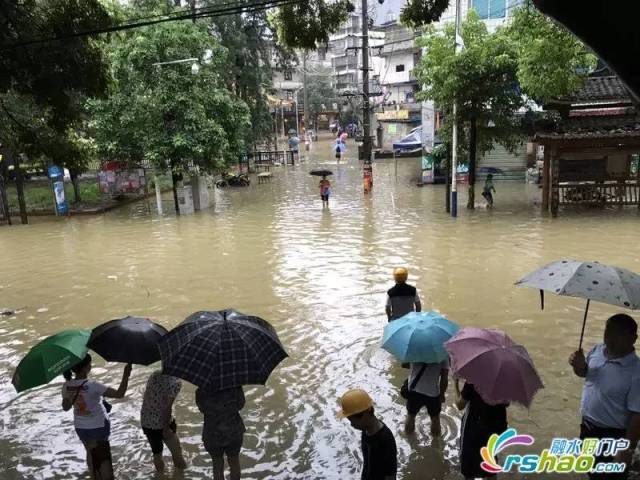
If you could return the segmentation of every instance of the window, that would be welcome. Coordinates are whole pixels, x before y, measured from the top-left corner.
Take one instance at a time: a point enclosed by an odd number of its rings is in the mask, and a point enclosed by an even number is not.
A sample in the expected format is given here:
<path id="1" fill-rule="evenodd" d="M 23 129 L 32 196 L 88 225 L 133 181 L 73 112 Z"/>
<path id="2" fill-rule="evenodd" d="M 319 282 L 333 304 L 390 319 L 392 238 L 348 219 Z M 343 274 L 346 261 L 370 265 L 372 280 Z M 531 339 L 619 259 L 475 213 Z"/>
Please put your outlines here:
<path id="1" fill-rule="evenodd" d="M 284 73 L 284 77 L 285 81 L 291 81 L 292 79 L 292 71 L 290 70 L 286 70 Z"/>
<path id="2" fill-rule="evenodd" d="M 476 10 L 481 19 L 495 19 L 506 18 L 507 10 L 506 0 L 471 0 L 472 4 L 471 6 Z"/>
<path id="3" fill-rule="evenodd" d="M 292 100 L 293 98 L 293 91 L 291 90 L 286 90 L 286 97 L 288 100 Z"/>
<path id="4" fill-rule="evenodd" d="M 397 72 L 401 72 L 405 71 L 405 68 L 404 64 L 397 64 L 395 68 L 396 73 Z"/>

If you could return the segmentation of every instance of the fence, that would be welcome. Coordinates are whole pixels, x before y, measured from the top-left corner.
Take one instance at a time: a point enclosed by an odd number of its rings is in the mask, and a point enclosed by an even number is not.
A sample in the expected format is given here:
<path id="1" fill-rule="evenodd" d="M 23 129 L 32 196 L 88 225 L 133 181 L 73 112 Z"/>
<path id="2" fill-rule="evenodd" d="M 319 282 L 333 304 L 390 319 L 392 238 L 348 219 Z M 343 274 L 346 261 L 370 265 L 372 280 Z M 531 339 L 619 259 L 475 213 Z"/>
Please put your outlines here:
<path id="1" fill-rule="evenodd" d="M 244 164 L 249 168 L 264 165 L 273 165 L 277 164 L 286 165 L 295 165 L 295 163 L 298 159 L 298 152 L 280 150 L 278 151 L 262 151 L 248 152 L 242 155 L 239 160 L 239 163 L 241 170 Z"/>
<path id="2" fill-rule="evenodd" d="M 640 205 L 640 184 L 636 181 L 625 181 L 627 182 L 609 183 L 587 183 L 569 182 L 558 185 L 559 195 L 559 204 L 566 204 L 617 205 Z"/>

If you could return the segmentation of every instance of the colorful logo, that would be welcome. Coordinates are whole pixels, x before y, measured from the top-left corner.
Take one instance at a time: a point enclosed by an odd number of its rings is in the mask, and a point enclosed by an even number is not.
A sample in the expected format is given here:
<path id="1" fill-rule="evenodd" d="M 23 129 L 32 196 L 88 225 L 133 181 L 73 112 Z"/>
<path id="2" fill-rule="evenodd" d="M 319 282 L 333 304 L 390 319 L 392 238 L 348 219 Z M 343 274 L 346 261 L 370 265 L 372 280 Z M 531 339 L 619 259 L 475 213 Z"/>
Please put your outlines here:
<path id="1" fill-rule="evenodd" d="M 617 439 L 613 438 L 586 438 L 582 439 L 554 438 L 549 448 L 545 448 L 540 454 L 507 454 L 501 466 L 497 460 L 498 454 L 508 447 L 516 445 L 528 446 L 534 444 L 534 438 L 529 435 L 518 435 L 515 429 L 508 429 L 500 435 L 496 434 L 491 435 L 487 445 L 481 448 L 481 467 L 484 471 L 494 474 L 516 471 L 522 474 L 559 473 L 621 473 L 625 471 L 627 464 L 613 461 L 618 453 L 629 448 L 631 442 L 624 438 Z M 596 457 L 610 457 L 612 461 L 596 463 Z"/>
<path id="2" fill-rule="evenodd" d="M 483 460 L 480 467 L 487 472 L 492 473 L 500 473 L 504 471 L 503 467 L 497 463 L 496 458 L 501 451 L 510 446 L 517 445 L 532 445 L 535 439 L 529 435 L 518 435 L 515 429 L 508 429 L 500 435 L 492 434 L 486 447 L 482 447 L 481 452 L 481 456 Z"/>

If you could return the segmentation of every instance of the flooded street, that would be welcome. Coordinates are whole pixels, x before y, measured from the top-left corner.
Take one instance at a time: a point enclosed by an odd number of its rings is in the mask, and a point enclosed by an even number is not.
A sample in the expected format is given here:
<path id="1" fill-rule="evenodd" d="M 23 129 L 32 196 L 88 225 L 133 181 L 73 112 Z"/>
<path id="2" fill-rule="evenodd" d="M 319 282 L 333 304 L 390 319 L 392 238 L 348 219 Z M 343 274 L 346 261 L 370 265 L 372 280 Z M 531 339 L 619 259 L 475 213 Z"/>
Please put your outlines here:
<path id="1" fill-rule="evenodd" d="M 157 215 L 153 198 L 101 216 L 64 219 L 36 219 L 27 227 L 0 228 L 0 247 L 3 257 L 0 279 L 0 307 L 20 310 L 15 316 L 0 318 L 0 479 L 76 479 L 85 471 L 84 450 L 75 433 L 71 413 L 61 411 L 60 380 L 18 396 L 10 383 L 14 368 L 27 350 L 43 337 L 67 328 L 86 328 L 125 315 L 149 316 L 171 329 L 193 311 L 232 308 L 268 319 L 276 328 L 290 356 L 275 370 L 266 387 L 246 387 L 247 405 L 243 411 L 247 432 L 241 457 L 244 479 L 344 479 L 360 477 L 359 434 L 336 417 L 338 396 L 348 388 L 363 387 L 372 393 L 377 411 L 397 437 L 401 479 L 459 479 L 457 456 L 460 416 L 454 406 L 452 385 L 443 412 L 443 439 L 432 443 L 426 411 L 420 413 L 417 435 L 411 440 L 401 431 L 406 409 L 398 391 L 407 371 L 379 346 L 385 321 L 385 291 L 392 286 L 392 267 L 405 264 L 423 299 L 423 309 L 439 311 L 461 325 L 501 328 L 528 349 L 546 385 L 529 411 L 519 407 L 509 408 L 509 424 L 536 438 L 535 451 L 547 447 L 552 436 L 574 437 L 578 434 L 581 380 L 573 376 L 566 359 L 577 346 L 585 301 L 548 295 L 542 312 L 537 291 L 514 287 L 515 280 L 544 264 L 560 258 L 594 259 L 640 272 L 637 208 L 564 212 L 556 219 L 540 215 L 538 186 L 496 182 L 495 209 L 464 210 L 466 188 L 461 192 L 459 218 L 453 221 L 444 211 L 444 186 L 415 187 L 420 168 L 418 159 L 398 160 L 385 160 L 374 163 L 374 191 L 368 198 L 362 195 L 361 165 L 355 158 L 357 149 L 350 140 L 347 159 L 336 165 L 327 143 L 316 145 L 306 160 L 294 167 L 275 167 L 273 182 L 247 188 L 216 190 L 213 208 L 190 216 Z M 153 479 L 151 454 L 139 424 L 139 411 L 147 375 L 158 366 L 134 367 L 127 399 L 113 402 L 111 442 L 117 479 Z M 211 478 L 211 461 L 200 441 L 202 417 L 194 403 L 194 387 L 185 383 L 174 410 L 189 466 L 183 479 Z M 586 349 L 601 340 L 605 318 L 619 309 L 592 302 L 585 340 Z M 316 178 L 307 172 L 321 165 L 333 170 L 331 208 L 322 209 Z M 92 377 L 112 387 L 118 384 L 123 366 L 105 363 L 97 357 Z M 165 195 L 165 212 L 172 212 L 171 195 Z"/>

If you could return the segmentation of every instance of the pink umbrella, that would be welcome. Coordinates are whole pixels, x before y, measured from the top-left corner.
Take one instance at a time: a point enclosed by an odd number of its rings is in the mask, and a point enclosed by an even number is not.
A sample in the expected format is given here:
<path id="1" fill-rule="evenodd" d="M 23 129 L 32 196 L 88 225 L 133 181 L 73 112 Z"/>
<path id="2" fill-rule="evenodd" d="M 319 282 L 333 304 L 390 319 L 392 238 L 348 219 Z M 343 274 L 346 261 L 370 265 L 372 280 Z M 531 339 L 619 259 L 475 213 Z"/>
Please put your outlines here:
<path id="1" fill-rule="evenodd" d="M 344 141 L 348 138 L 348 134 L 347 133 L 343 133 L 340 135 L 340 139 L 343 141 Z"/>
<path id="2" fill-rule="evenodd" d="M 544 386 L 528 353 L 524 347 L 516 344 L 503 332 L 499 330 L 477 328 L 473 327 L 464 327 L 443 345 L 450 356 L 451 368 L 455 376 L 461 377 L 472 384 L 486 403 L 494 405 L 502 403 L 516 402 L 529 407 L 537 391 Z"/>

